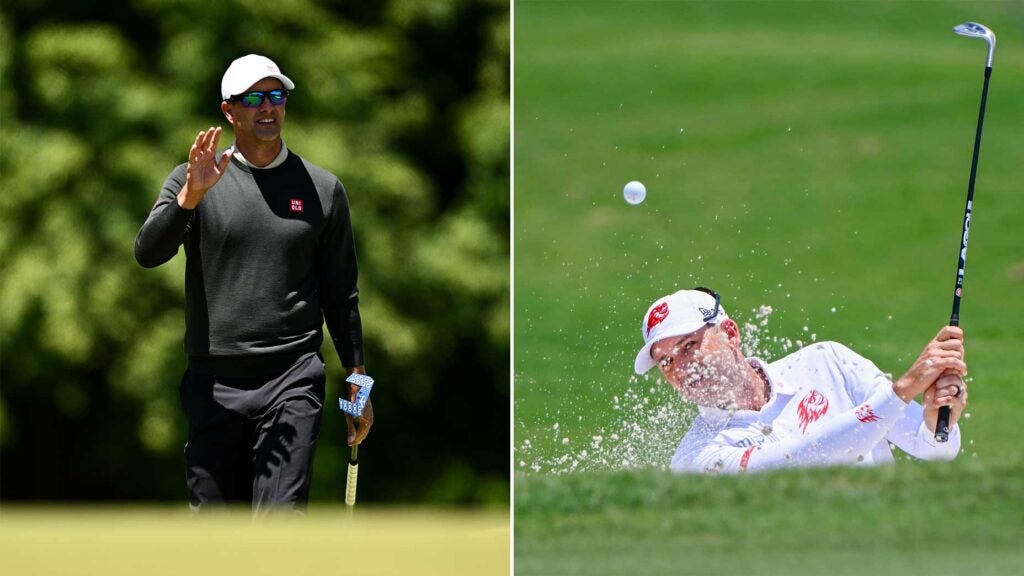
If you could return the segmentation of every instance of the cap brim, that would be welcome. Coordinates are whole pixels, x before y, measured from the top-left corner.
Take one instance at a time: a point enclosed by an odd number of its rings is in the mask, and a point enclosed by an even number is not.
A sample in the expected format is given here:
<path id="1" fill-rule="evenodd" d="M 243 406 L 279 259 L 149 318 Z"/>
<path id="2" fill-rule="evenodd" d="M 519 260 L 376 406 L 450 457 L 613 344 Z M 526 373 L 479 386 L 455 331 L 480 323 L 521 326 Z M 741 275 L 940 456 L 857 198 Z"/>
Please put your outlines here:
<path id="1" fill-rule="evenodd" d="M 637 354 L 634 364 L 634 369 L 637 375 L 641 375 L 650 370 L 655 364 L 655 362 L 650 354 L 650 349 L 655 342 L 646 343 Z"/>
<path id="2" fill-rule="evenodd" d="M 707 324 L 701 324 L 701 326 L 692 330 L 684 330 L 670 331 L 660 335 L 656 338 L 645 344 L 637 354 L 634 364 L 634 369 L 636 373 L 642 375 L 655 366 L 656 362 L 651 355 L 651 349 L 656 343 L 669 338 L 681 337 L 695 332 Z"/>
<path id="3" fill-rule="evenodd" d="M 657 362 L 652 358 L 651 351 L 653 345 L 665 339 L 684 336 L 696 332 L 705 326 L 715 326 L 728 319 L 728 317 L 723 310 L 713 323 L 709 322 L 703 323 L 698 327 L 692 330 L 682 330 L 670 331 L 660 335 L 653 339 L 642 347 L 635 358 L 634 369 L 638 375 L 642 375 L 655 366 Z"/>
<path id="4" fill-rule="evenodd" d="M 286 76 L 282 74 L 278 74 L 276 75 L 266 76 L 268 77 L 272 77 L 280 80 L 286 89 L 291 90 L 295 88 L 294 83 Z"/>
<path id="5" fill-rule="evenodd" d="M 295 84 L 286 76 L 282 74 L 268 74 L 248 83 L 244 86 L 236 85 L 231 88 L 229 94 L 222 94 L 225 100 L 234 96 L 245 93 L 253 86 L 259 82 L 267 78 L 273 78 L 279 80 L 286 90 L 292 90 L 295 88 Z"/>

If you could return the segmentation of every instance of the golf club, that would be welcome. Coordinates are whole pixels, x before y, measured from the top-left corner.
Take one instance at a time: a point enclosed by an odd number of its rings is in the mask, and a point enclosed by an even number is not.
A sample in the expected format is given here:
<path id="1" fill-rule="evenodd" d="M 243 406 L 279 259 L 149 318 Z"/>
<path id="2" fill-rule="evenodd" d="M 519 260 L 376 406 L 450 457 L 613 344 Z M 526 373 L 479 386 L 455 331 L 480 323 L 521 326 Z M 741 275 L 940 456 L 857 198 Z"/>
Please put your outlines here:
<path id="1" fill-rule="evenodd" d="M 959 35 L 985 39 L 988 49 L 982 94 L 975 139 L 961 238 L 961 244 L 958 256 L 957 275 L 953 298 L 952 310 L 949 325 L 959 326 L 959 313 L 966 260 L 968 239 L 978 161 L 988 88 L 992 70 L 992 63 L 996 39 L 995 34 L 984 25 L 973 22 L 966 22 L 955 27 L 953 31 Z M 950 410 L 950 406 L 942 406 L 939 410 L 935 433 L 936 442 L 944 442 L 948 441 Z"/>
<path id="2" fill-rule="evenodd" d="M 354 402 L 344 398 L 339 398 L 339 406 L 341 410 L 349 414 L 354 418 L 361 416 L 366 406 L 374 381 L 372 377 L 362 374 L 353 373 L 347 377 L 346 382 L 359 388 Z M 345 503 L 350 519 L 355 504 L 358 475 L 358 445 L 352 445 L 350 453 L 345 495 Z"/>

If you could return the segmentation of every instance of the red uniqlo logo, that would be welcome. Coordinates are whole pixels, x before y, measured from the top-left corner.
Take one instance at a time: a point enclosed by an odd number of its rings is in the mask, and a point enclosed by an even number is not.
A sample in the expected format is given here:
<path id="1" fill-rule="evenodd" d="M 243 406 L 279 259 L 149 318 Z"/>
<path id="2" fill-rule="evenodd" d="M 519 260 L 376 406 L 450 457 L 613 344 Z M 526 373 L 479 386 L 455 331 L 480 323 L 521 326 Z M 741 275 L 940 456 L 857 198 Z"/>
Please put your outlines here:
<path id="1" fill-rule="evenodd" d="M 303 200 L 299 199 L 290 199 L 290 210 L 293 212 L 299 212 L 299 213 L 303 212 Z"/>

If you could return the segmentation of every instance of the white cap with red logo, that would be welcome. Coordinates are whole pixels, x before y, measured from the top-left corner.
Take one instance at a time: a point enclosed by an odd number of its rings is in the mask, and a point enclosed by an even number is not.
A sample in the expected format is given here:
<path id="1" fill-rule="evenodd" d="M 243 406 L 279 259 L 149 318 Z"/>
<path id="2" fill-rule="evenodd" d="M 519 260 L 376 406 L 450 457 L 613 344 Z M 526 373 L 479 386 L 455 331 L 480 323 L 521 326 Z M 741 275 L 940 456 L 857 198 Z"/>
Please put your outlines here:
<path id="1" fill-rule="evenodd" d="M 264 56 L 254 54 L 250 54 L 234 60 L 223 75 L 221 87 L 223 100 L 227 100 L 234 96 L 242 93 L 261 80 L 270 77 L 278 79 L 286 89 L 291 90 L 295 88 L 294 82 L 282 73 L 276 63 Z"/>
<path id="2" fill-rule="evenodd" d="M 643 374 L 656 364 L 650 352 L 652 346 L 662 339 L 690 334 L 707 325 L 718 325 L 729 317 L 720 305 L 718 296 L 712 291 L 705 289 L 692 290 L 681 290 L 673 294 L 660 298 L 651 305 L 644 317 L 641 329 L 644 345 L 637 354 L 634 367 L 637 374 Z"/>

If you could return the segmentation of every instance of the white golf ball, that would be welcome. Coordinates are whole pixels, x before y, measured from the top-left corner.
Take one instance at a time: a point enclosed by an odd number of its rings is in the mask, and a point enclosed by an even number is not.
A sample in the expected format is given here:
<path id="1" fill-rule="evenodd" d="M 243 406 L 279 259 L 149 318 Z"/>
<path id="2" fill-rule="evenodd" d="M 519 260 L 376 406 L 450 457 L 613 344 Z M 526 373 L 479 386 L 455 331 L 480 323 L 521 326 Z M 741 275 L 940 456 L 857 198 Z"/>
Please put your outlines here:
<path id="1" fill-rule="evenodd" d="M 624 186 L 623 195 L 627 202 L 632 205 L 637 205 L 643 202 L 646 196 L 646 188 L 640 181 L 631 181 Z"/>

